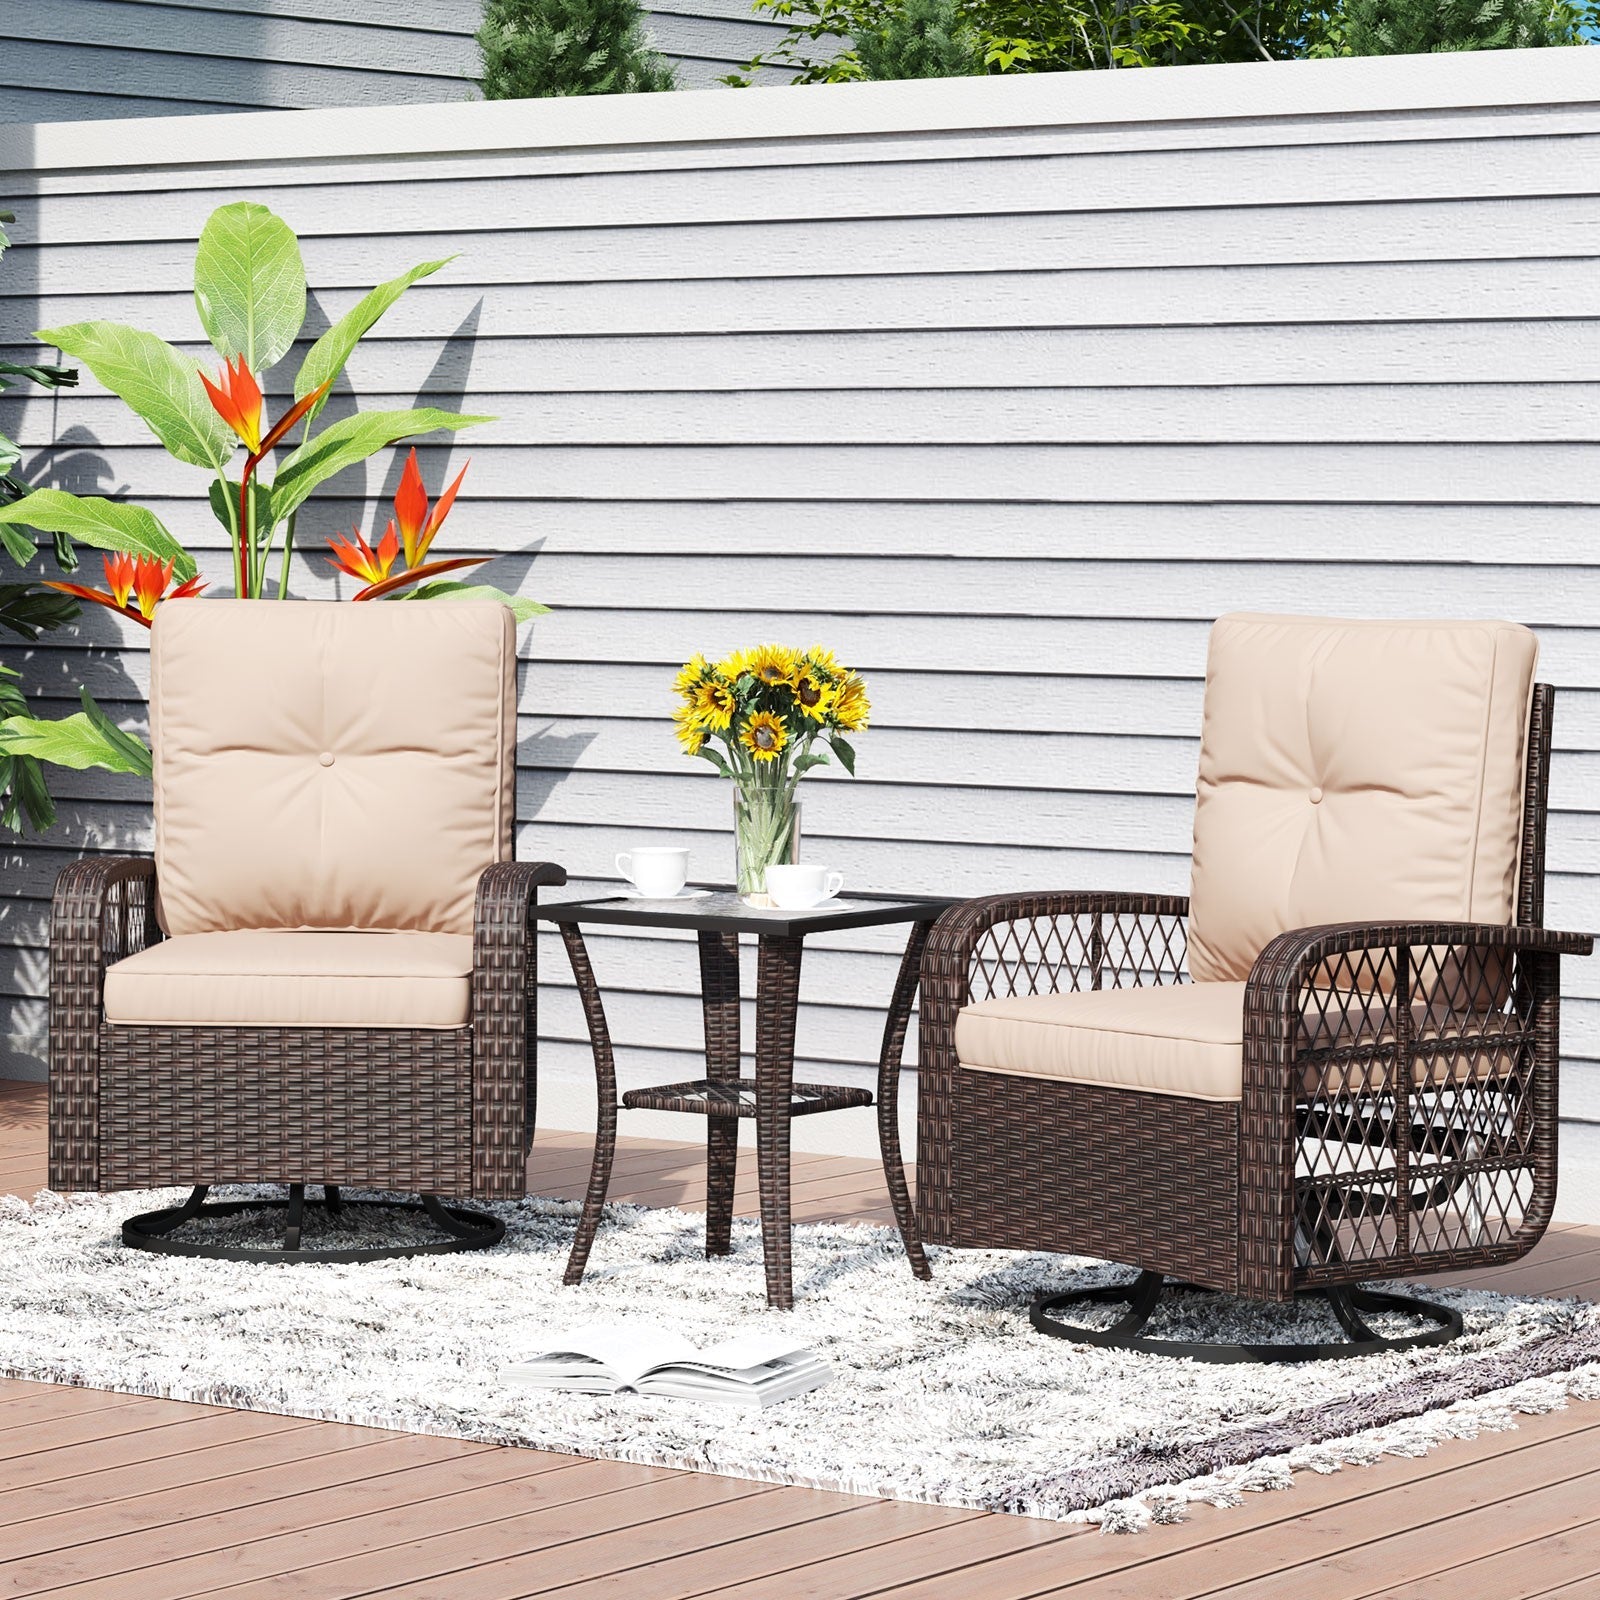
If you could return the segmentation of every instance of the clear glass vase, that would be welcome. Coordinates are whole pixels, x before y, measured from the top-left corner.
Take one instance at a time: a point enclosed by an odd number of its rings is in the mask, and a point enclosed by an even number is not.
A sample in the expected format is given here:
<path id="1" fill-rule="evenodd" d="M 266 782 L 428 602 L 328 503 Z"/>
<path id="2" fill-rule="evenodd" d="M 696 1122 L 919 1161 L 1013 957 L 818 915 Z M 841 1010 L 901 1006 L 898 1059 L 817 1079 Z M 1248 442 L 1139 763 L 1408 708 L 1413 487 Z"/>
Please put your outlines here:
<path id="1" fill-rule="evenodd" d="M 765 894 L 765 870 L 772 864 L 797 863 L 800 857 L 801 827 L 801 805 L 789 792 L 787 784 L 735 786 L 734 805 L 737 892 L 742 896 Z"/>

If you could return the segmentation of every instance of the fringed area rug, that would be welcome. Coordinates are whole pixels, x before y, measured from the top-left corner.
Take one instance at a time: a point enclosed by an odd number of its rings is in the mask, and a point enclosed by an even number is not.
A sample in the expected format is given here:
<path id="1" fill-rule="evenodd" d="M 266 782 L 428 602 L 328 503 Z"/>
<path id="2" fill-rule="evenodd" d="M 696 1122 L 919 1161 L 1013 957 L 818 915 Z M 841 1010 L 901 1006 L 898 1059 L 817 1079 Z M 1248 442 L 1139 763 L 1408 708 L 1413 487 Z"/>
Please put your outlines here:
<path id="1" fill-rule="evenodd" d="M 934 1281 L 914 1280 L 894 1231 L 860 1224 L 795 1228 L 797 1310 L 781 1314 L 765 1308 L 759 1230 L 736 1222 L 732 1257 L 703 1258 L 703 1217 L 678 1211 L 611 1207 L 582 1286 L 560 1284 L 578 1208 L 542 1198 L 502 1207 L 507 1241 L 491 1251 L 360 1265 L 244 1265 L 143 1254 L 117 1242 L 123 1218 L 182 1198 L 174 1191 L 0 1202 L 0 1371 L 14 1376 L 894 1498 L 1101 1524 L 1109 1532 L 1180 1520 L 1189 1501 L 1231 1505 L 1246 1491 L 1289 1487 L 1295 1470 L 1326 1472 L 1513 1425 L 1516 1416 L 1600 1396 L 1600 1306 L 1439 1289 L 1463 1314 L 1468 1332 L 1451 1346 L 1307 1366 L 1215 1366 L 1069 1345 L 1034 1333 L 1025 1315 L 1033 1291 L 1125 1278 L 1126 1270 L 1062 1257 L 933 1250 Z M 497 1369 L 584 1322 L 619 1318 L 666 1323 L 702 1344 L 767 1325 L 800 1332 L 836 1370 L 828 1386 L 760 1413 L 683 1401 L 539 1394 L 501 1387 Z M 1166 1332 L 1251 1341 L 1317 1336 L 1321 1314 L 1215 1302 L 1205 1327 L 1177 1312 Z M 356 1214 L 353 1230 L 385 1226 Z"/>

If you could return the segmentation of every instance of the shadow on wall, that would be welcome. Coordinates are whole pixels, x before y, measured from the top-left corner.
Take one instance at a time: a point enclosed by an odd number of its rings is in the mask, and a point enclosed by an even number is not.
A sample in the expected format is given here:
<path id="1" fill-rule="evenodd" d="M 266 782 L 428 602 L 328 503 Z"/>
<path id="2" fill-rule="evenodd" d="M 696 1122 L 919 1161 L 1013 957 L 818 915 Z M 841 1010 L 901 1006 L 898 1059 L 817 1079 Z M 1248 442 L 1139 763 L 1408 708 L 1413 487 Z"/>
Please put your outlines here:
<path id="1" fill-rule="evenodd" d="M 227 6 L 193 8 L 167 0 L 142 8 L 140 21 L 111 19 L 112 7 L 85 7 L 80 0 L 28 0 L 0 6 L 0 60 L 5 63 L 0 123 L 58 122 L 159 115 L 215 113 L 345 103 L 353 74 L 363 71 L 356 42 L 345 45 L 348 64 L 321 60 L 315 51 L 329 37 L 313 10 L 299 14 L 280 0 L 231 0 Z M 439 47 L 429 32 L 404 32 L 398 24 L 382 29 L 377 51 L 399 65 L 412 39 L 418 51 Z M 474 0 L 442 0 L 443 8 L 454 13 Z"/>

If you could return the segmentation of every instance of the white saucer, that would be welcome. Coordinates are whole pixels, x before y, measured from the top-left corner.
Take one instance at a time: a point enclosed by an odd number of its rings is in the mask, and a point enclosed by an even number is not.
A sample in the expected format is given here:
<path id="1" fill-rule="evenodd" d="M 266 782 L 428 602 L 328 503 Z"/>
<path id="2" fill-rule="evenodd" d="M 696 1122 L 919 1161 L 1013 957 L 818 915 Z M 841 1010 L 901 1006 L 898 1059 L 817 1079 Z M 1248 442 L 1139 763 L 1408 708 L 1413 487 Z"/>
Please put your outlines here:
<path id="1" fill-rule="evenodd" d="M 631 886 L 624 886 L 617 891 L 616 897 L 633 900 L 666 902 L 689 900 L 707 897 L 713 892 L 708 889 L 685 888 L 673 895 L 667 896 L 649 895 Z"/>
<path id="2" fill-rule="evenodd" d="M 784 912 L 790 914 L 800 914 L 810 912 L 820 912 L 849 902 L 838 894 L 804 907 L 783 907 L 776 904 L 766 893 L 741 897 L 741 903 L 749 909 Z"/>

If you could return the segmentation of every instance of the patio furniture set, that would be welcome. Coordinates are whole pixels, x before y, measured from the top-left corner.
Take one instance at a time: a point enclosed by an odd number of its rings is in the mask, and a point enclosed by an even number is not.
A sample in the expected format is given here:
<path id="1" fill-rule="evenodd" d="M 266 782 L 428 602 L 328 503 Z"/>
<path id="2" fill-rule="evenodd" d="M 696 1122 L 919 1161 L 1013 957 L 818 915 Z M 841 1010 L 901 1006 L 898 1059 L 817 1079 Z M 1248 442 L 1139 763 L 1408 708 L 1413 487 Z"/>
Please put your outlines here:
<path id="1" fill-rule="evenodd" d="M 1526 629 L 1497 622 L 1376 623 L 1241 614 L 1218 621 L 1209 644 L 1189 896 L 1027 891 L 970 899 L 857 895 L 804 912 L 758 911 L 732 893 L 665 903 L 614 898 L 539 903 L 567 877 L 557 864 L 515 861 L 516 651 L 512 615 L 497 605 L 355 606 L 260 601 L 162 607 L 153 634 L 154 856 L 85 858 L 61 873 L 52 916 L 50 1182 L 63 1191 L 193 1186 L 186 1203 L 129 1220 L 123 1239 L 135 1247 L 256 1260 L 355 1259 L 493 1245 L 504 1223 L 471 1204 L 523 1197 L 535 1099 L 537 926 L 560 929 L 588 1024 L 600 1096 L 594 1165 L 565 1278 L 580 1281 L 602 1217 L 620 1109 L 661 1109 L 706 1118 L 707 1256 L 729 1252 L 739 1117 L 754 1118 L 768 1302 L 790 1306 L 789 1128 L 792 1117 L 876 1104 L 887 1185 L 912 1271 L 931 1277 L 924 1244 L 1090 1255 L 1137 1268 L 1135 1282 L 1040 1298 L 1031 1315 L 1041 1333 L 1205 1359 L 1307 1358 L 1445 1341 L 1461 1328 L 1446 1306 L 1362 1287 L 1372 1280 L 1517 1260 L 1549 1223 L 1556 1184 L 1559 956 L 1589 952 L 1592 940 L 1541 926 L 1553 690 L 1535 681 L 1536 641 Z M 703 988 L 705 1078 L 618 1093 L 611 1041 L 582 928 L 643 925 L 695 934 Z M 876 1091 L 793 1081 L 799 974 L 807 934 L 900 923 L 909 933 L 884 1023 Z M 1348 1339 L 1259 1350 L 1164 1341 L 1145 1327 L 1173 1282 L 1268 1302 L 1325 1295 Z M 349 1190 L 405 1192 L 438 1235 L 393 1249 L 307 1250 L 306 1207 L 357 1205 Z M 285 1202 L 207 1198 L 216 1184 L 288 1185 L 287 1230 L 274 1251 L 195 1241 L 194 1219 Z M 917 1202 L 907 1194 L 896 1111 L 902 1054 L 920 987 Z M 741 1066 L 740 937 L 758 943 L 753 1077 Z M 1380 1335 L 1366 1315 L 1402 1311 L 1423 1330 Z M 1075 1321 L 1089 1301 L 1127 1305 L 1119 1321 Z"/>

